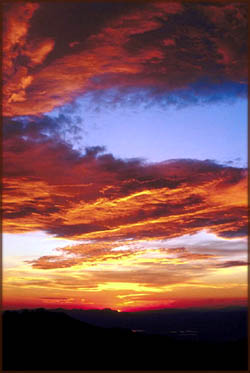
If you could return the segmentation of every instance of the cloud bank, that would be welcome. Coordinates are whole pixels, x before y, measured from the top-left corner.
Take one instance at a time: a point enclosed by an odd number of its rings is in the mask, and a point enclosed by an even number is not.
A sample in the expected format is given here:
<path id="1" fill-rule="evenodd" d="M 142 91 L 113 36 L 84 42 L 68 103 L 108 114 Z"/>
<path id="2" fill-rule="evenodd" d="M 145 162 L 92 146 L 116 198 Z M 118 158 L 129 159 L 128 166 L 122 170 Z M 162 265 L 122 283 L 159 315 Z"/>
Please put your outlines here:
<path id="1" fill-rule="evenodd" d="M 42 230 L 60 237 L 76 239 L 112 240 L 134 238 L 140 239 L 149 238 L 168 238 L 196 232 L 205 229 L 227 238 L 247 236 L 247 169 L 222 166 L 210 160 L 204 161 L 185 159 L 179 159 L 158 163 L 145 163 L 139 159 L 124 160 L 115 158 L 112 154 L 106 153 L 104 148 L 100 147 L 87 148 L 84 154 L 74 150 L 57 135 L 46 135 L 45 130 L 50 131 L 51 122 L 33 122 L 25 125 L 16 121 L 9 123 L 7 118 L 4 143 L 4 176 L 3 180 L 4 192 L 3 206 L 4 210 L 4 231 L 9 232 L 25 232 L 35 230 Z"/>
<path id="2" fill-rule="evenodd" d="M 39 115 L 70 102 L 80 95 L 93 92 L 96 100 L 102 96 L 105 100 L 106 91 L 111 88 L 116 90 L 115 101 L 123 100 L 125 95 L 138 93 L 141 101 L 146 93 L 147 100 L 166 102 L 204 102 L 223 100 L 228 97 L 246 96 L 247 72 L 247 7 L 246 3 L 224 4 L 171 3 L 161 2 L 106 2 L 95 4 L 89 2 L 60 4 L 60 18 L 58 14 L 57 4 L 41 3 L 20 3 L 7 7 L 4 12 L 4 35 L 3 42 L 4 58 L 3 63 L 4 69 L 3 104 L 4 114 L 9 116 L 28 115 Z M 64 24 L 68 25 L 66 33 Z"/>

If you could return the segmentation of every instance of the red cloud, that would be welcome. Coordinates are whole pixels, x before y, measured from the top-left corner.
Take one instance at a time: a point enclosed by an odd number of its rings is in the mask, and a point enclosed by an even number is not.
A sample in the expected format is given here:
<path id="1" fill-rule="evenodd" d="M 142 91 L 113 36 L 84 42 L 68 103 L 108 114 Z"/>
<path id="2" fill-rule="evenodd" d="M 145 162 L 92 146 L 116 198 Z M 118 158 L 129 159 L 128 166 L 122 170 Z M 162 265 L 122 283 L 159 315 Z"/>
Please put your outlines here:
<path id="1" fill-rule="evenodd" d="M 5 12 L 4 27 L 3 48 L 4 56 L 3 71 L 7 77 L 11 76 L 14 72 L 15 68 L 15 62 L 19 55 L 21 50 L 25 47 L 29 26 L 30 20 L 37 9 L 38 9 L 39 5 L 35 3 L 16 3 L 11 5 L 10 9 Z"/>
<path id="2" fill-rule="evenodd" d="M 134 159 L 126 161 L 114 158 L 111 154 L 104 153 L 102 148 L 89 148 L 84 156 L 58 140 L 40 135 L 35 131 L 35 124 L 21 131 L 22 135 L 15 133 L 17 127 L 8 127 L 9 134 L 4 143 L 4 172 L 3 176 L 4 194 L 3 204 L 4 212 L 4 231 L 9 232 L 22 232 L 36 230 L 43 230 L 62 237 L 71 237 L 77 239 L 109 240 L 131 238 L 168 238 L 195 232 L 205 228 L 225 237 L 245 236 L 247 225 L 247 170 L 230 167 L 223 167 L 210 161 L 186 160 L 174 160 L 156 164 L 148 164 Z"/>
<path id="3" fill-rule="evenodd" d="M 79 95 L 92 90 L 100 90 L 114 86 L 120 89 L 149 88 L 164 92 L 187 87 L 194 83 L 204 79 L 217 84 L 224 81 L 245 83 L 247 76 L 246 18 L 247 12 L 244 4 L 209 6 L 205 4 L 190 4 L 151 2 L 138 5 L 130 5 L 126 11 L 121 8 L 116 15 L 106 15 L 107 19 L 100 19 L 100 25 L 98 29 L 82 26 L 86 35 L 84 40 L 79 23 L 79 13 L 76 8 L 72 14 L 76 19 L 74 39 L 63 46 L 61 38 L 56 28 L 50 31 L 50 37 L 39 37 L 38 31 L 35 39 L 29 27 L 38 5 L 31 3 L 16 5 L 5 13 L 4 52 L 4 69 L 3 106 L 5 115 L 34 115 L 43 113 L 71 101 Z M 39 5 L 45 13 L 51 8 L 44 3 Z M 53 49 L 53 56 L 44 61 Z M 67 11 L 59 15 L 67 18 Z"/>

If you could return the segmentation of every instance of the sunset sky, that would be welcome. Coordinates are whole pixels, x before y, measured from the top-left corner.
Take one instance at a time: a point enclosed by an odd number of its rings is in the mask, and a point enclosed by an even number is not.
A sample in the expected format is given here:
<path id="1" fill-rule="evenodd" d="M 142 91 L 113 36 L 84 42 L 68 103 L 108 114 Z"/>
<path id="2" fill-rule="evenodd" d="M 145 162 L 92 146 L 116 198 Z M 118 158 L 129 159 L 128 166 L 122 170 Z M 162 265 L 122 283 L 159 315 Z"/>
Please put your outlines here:
<path id="1" fill-rule="evenodd" d="M 5 308 L 42 307 L 87 308 L 110 308 L 122 311 L 174 307 L 241 305 L 247 302 L 247 4 L 243 2 L 188 2 L 126 1 L 39 2 L 6 2 L 3 7 L 3 264 L 3 302 Z"/>

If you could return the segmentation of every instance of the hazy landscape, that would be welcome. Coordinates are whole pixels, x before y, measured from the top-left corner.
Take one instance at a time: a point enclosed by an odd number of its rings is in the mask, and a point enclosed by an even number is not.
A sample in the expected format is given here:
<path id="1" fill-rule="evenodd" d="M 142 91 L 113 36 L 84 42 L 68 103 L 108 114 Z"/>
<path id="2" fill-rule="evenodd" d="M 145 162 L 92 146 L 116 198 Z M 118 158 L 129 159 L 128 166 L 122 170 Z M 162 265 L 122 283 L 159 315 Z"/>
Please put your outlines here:
<path id="1" fill-rule="evenodd" d="M 108 309 L 100 310 L 67 310 L 59 309 L 47 310 L 43 309 L 6 311 L 3 316 L 3 366 L 5 370 L 55 370 L 59 369 L 94 370 L 134 370 L 184 370 L 246 370 L 248 358 L 247 349 L 247 310 L 244 306 L 218 309 L 200 309 L 172 310 L 166 309 L 141 312 L 119 312 Z"/>

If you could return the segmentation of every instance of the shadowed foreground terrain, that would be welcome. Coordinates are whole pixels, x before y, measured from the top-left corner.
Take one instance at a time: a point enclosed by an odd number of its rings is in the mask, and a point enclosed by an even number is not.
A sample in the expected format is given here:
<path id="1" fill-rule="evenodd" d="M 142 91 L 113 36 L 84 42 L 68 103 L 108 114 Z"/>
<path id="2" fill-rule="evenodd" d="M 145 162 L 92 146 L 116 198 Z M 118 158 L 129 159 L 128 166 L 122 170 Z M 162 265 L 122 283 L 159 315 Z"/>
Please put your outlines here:
<path id="1" fill-rule="evenodd" d="M 222 339 L 216 341 L 187 338 L 179 339 L 163 334 L 151 334 L 143 332 L 137 332 L 122 327 L 106 328 L 89 324 L 71 317 L 63 312 L 38 309 L 37 310 L 5 311 L 3 315 L 3 370 L 126 370 L 202 370 L 247 370 L 247 337 L 236 338 L 226 341 Z"/>

